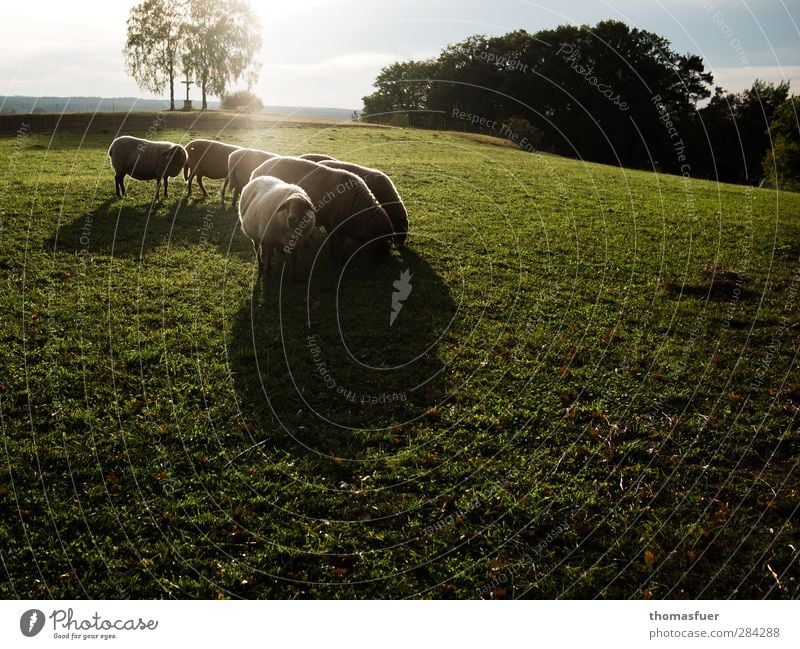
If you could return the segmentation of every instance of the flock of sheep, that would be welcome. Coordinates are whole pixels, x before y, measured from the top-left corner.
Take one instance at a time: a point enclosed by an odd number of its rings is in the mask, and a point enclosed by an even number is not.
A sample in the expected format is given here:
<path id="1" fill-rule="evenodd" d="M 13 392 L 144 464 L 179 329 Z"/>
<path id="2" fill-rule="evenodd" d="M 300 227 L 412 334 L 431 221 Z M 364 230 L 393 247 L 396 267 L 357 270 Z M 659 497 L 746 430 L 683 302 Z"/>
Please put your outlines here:
<path id="1" fill-rule="evenodd" d="M 163 179 L 165 198 L 168 194 L 168 178 L 175 177 L 183 170 L 189 195 L 195 178 L 204 198 L 208 196 L 202 178 L 225 179 L 221 194 L 224 205 L 226 187 L 233 188 L 233 205 L 239 200 L 239 217 L 243 232 L 252 240 L 261 274 L 269 273 L 273 251 L 281 248 L 291 259 L 292 278 L 296 276 L 296 249 L 307 241 L 315 227 L 323 227 L 329 237 L 331 255 L 337 255 L 345 245 L 362 249 L 376 264 L 388 256 L 392 244 L 402 249 L 407 235 L 408 219 L 406 209 L 391 179 L 381 171 L 319 154 L 307 154 L 297 157 L 284 156 L 256 149 L 243 148 L 214 140 L 196 139 L 183 146 L 169 141 L 154 141 L 121 135 L 109 147 L 108 153 L 115 176 L 115 190 L 118 197 L 126 195 L 124 181 L 126 174 L 137 180 L 156 180 L 156 199 Z"/>

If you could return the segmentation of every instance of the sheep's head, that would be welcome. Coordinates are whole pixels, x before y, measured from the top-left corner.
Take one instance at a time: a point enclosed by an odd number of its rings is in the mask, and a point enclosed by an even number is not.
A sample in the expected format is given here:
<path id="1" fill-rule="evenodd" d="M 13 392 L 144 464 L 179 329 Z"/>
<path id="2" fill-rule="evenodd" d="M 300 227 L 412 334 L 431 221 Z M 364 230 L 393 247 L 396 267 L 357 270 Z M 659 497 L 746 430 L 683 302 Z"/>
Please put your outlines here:
<path id="1" fill-rule="evenodd" d="M 187 154 L 185 149 L 179 145 L 174 145 L 162 153 L 162 157 L 164 162 L 164 176 L 173 177 L 177 176 L 184 168 L 187 162 Z"/>
<path id="2" fill-rule="evenodd" d="M 376 264 L 381 262 L 390 254 L 391 244 L 395 234 L 390 221 L 384 209 L 381 206 L 377 205 L 370 209 L 367 215 L 366 226 L 362 234 L 362 240 L 368 242 L 366 248 L 369 258 Z"/>
<path id="3" fill-rule="evenodd" d="M 302 241 L 309 237 L 316 224 L 315 214 L 313 205 L 307 197 L 302 195 L 296 194 L 285 201 L 281 208 L 287 212 L 287 226 L 291 240 Z"/>

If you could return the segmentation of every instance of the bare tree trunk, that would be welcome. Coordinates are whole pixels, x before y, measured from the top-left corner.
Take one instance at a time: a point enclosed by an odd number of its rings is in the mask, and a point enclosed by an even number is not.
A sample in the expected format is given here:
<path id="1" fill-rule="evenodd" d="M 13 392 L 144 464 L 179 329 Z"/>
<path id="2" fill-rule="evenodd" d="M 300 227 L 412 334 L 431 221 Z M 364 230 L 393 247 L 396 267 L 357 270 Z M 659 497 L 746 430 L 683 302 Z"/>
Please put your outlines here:
<path id="1" fill-rule="evenodd" d="M 206 89 L 207 83 L 206 78 L 206 74 L 204 73 L 201 84 L 202 92 L 202 110 L 207 110 L 207 96 Z"/>
<path id="2" fill-rule="evenodd" d="M 170 94 L 170 111 L 175 111 L 174 86 L 174 71 L 171 67 L 169 74 Z"/>

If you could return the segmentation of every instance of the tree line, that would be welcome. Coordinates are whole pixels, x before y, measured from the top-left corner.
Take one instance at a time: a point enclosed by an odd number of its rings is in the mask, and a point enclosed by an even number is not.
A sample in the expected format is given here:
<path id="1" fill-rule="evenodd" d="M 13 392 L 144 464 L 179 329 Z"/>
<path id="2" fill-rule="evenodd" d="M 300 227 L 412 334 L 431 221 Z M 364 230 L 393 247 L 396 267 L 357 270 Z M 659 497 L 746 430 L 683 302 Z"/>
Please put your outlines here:
<path id="1" fill-rule="evenodd" d="M 784 163 L 797 153 L 796 98 L 789 97 L 789 83 L 772 84 L 756 81 L 751 89 L 735 95 L 713 85 L 713 78 L 699 55 L 674 53 L 667 38 L 609 19 L 592 27 L 566 25 L 532 34 L 520 29 L 498 37 L 476 35 L 445 48 L 435 59 L 397 62 L 382 69 L 374 83 L 376 91 L 364 98 L 363 120 L 424 128 L 470 130 L 499 135 L 529 150 L 537 149 L 587 160 L 636 168 L 655 168 L 668 172 L 742 183 L 757 183 L 765 176 L 773 182 L 790 180 L 792 166 Z"/>
<path id="2" fill-rule="evenodd" d="M 127 69 L 142 90 L 153 93 L 163 93 L 168 87 L 170 98 L 170 110 L 175 110 L 175 87 L 182 79 L 199 85 L 202 98 L 202 108 L 207 109 L 207 95 L 224 97 L 231 84 L 242 79 L 250 87 L 257 79 L 259 65 L 253 58 L 262 46 L 260 21 L 245 0 L 145 0 L 132 8 L 128 17 L 126 43 L 123 51 Z"/>

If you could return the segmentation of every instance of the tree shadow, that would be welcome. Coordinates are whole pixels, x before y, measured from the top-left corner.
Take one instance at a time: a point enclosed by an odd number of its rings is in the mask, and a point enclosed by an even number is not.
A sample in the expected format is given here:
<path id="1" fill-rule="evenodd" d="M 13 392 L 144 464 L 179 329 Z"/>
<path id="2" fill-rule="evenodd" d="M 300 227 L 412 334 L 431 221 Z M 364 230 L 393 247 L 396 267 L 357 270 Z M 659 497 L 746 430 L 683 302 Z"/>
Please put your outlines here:
<path id="1" fill-rule="evenodd" d="M 277 263 L 271 276 L 255 283 L 249 303 L 242 306 L 234 320 L 227 345 L 233 382 L 250 444 L 234 454 L 235 460 L 248 464 L 278 448 L 312 463 L 317 476 L 336 474 L 343 463 L 362 460 L 379 450 L 398 446 L 398 436 L 413 431 L 416 419 L 431 416 L 432 392 L 445 366 L 436 349 L 458 313 L 449 289 L 435 269 L 409 247 L 378 267 L 355 259 L 343 265 L 329 259 L 323 245 L 313 259 L 303 258 L 301 275 L 306 280 L 291 283 L 287 264 Z"/>

